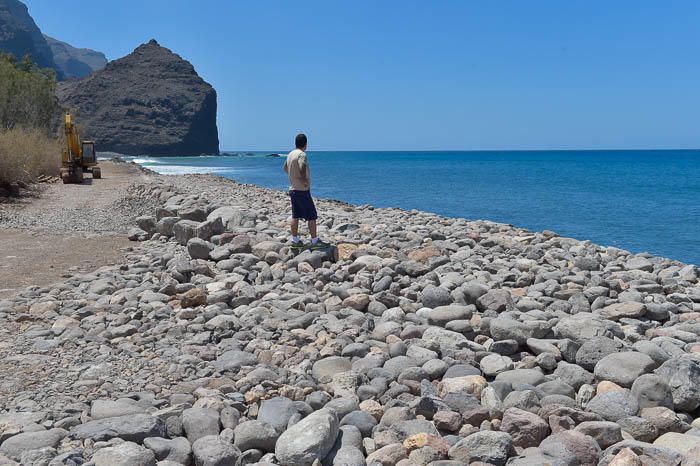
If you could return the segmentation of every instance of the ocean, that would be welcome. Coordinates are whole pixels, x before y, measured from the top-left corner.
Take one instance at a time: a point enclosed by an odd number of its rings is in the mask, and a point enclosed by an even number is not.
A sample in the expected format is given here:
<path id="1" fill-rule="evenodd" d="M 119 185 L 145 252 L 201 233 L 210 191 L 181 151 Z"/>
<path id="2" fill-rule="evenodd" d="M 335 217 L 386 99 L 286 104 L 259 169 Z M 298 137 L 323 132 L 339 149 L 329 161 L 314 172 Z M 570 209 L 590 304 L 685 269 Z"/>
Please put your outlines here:
<path id="1" fill-rule="evenodd" d="M 681 261 L 700 265 L 700 150 L 650 151 L 496 151 L 472 152 L 309 152 L 312 177 L 312 192 L 315 197 L 335 199 L 357 204 L 423 210 L 447 216 L 496 221 L 538 231 L 548 229 L 562 235 L 637 252 L 645 252 Z M 155 158 L 150 156 L 129 158 L 146 167 L 163 174 L 212 173 L 238 181 L 278 189 L 287 189 L 288 184 L 282 168 L 283 158 L 269 156 L 270 152 L 230 152 L 220 156 Z"/>

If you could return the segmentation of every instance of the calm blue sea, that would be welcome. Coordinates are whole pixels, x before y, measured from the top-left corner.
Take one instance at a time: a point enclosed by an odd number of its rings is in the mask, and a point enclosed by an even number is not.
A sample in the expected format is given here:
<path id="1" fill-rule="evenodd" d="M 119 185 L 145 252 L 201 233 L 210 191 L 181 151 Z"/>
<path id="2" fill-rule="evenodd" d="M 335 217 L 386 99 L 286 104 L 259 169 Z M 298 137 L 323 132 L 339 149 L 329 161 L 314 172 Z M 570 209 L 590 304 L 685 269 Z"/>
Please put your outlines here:
<path id="1" fill-rule="evenodd" d="M 357 204 L 425 210 L 447 216 L 497 221 L 536 230 L 549 229 L 563 235 L 638 252 L 646 252 L 700 265 L 700 151 L 679 150 L 675 151 L 557 151 L 477 152 L 309 152 L 312 175 L 312 193 L 317 197 L 337 199 Z M 241 182 L 286 190 L 287 180 L 282 168 L 283 159 L 268 156 L 264 153 L 238 152 L 222 156 L 159 158 L 139 157 L 134 160 L 160 173 L 214 173 Z"/>

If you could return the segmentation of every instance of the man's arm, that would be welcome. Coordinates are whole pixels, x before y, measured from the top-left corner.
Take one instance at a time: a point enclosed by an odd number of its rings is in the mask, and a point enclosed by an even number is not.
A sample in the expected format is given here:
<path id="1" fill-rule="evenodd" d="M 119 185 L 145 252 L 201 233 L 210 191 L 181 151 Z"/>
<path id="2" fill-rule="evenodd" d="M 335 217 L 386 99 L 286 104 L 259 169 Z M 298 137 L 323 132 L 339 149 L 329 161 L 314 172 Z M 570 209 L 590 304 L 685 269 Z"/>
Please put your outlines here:
<path id="1" fill-rule="evenodd" d="M 309 178 L 309 169 L 306 154 L 303 154 L 299 156 L 298 161 L 299 168 L 302 175 L 302 176 L 307 183 L 310 181 Z"/>
<path id="2" fill-rule="evenodd" d="M 288 162 L 286 158 L 285 157 L 285 161 L 283 167 L 284 170 L 288 175 L 289 171 L 288 166 Z"/>

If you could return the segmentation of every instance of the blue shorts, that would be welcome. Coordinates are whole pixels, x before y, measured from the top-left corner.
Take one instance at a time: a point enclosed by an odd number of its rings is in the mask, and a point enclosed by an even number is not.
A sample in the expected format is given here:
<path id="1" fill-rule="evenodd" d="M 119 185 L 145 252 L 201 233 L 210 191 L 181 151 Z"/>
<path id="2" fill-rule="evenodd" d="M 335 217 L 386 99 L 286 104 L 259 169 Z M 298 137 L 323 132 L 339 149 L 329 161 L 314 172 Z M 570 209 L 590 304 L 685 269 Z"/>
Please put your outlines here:
<path id="1" fill-rule="evenodd" d="M 292 211 L 292 218 L 297 219 L 302 219 L 307 221 L 316 220 L 317 218 L 317 212 L 309 190 L 305 191 L 290 190 L 289 193 L 291 199 Z"/>

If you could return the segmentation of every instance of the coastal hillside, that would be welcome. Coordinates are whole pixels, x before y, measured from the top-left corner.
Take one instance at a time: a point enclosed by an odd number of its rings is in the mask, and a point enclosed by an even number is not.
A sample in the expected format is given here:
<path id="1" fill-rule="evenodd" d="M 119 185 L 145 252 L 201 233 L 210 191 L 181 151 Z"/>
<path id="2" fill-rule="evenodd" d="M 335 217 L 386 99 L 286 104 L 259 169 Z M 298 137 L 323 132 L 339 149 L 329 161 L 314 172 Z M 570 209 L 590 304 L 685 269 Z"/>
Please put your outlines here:
<path id="1" fill-rule="evenodd" d="M 95 71 L 102 69 L 107 64 L 107 59 L 103 53 L 89 49 L 77 48 L 67 43 L 42 34 L 40 29 L 30 14 L 26 5 L 18 0 L 0 0 L 0 52 L 9 53 L 19 60 L 29 55 L 34 63 L 41 68 L 49 68 L 54 70 L 59 80 L 84 77 Z"/>
<path id="2" fill-rule="evenodd" d="M 98 141 L 100 150 L 117 152 L 130 155 L 145 154 L 163 156 L 209 154 L 219 154 L 219 141 L 216 121 L 217 95 L 213 87 L 202 79 L 190 63 L 168 49 L 151 40 L 135 49 L 131 54 L 107 64 L 105 68 L 79 80 L 61 83 L 56 91 L 62 105 L 76 114 L 82 126 L 86 128 L 86 136 Z"/>
<path id="3" fill-rule="evenodd" d="M 14 55 L 18 60 L 29 54 L 36 65 L 42 68 L 51 68 L 56 70 L 59 80 L 64 76 L 55 62 L 52 51 L 40 30 L 29 13 L 26 5 L 18 0 L 0 0 L 0 51 Z"/>
<path id="4" fill-rule="evenodd" d="M 93 50 L 85 48 L 76 48 L 69 44 L 45 35 L 43 35 L 52 52 L 54 61 L 56 65 L 66 79 L 75 78 L 82 78 L 105 67 L 108 61 L 103 53 Z"/>

